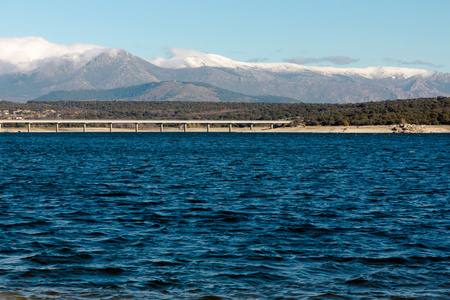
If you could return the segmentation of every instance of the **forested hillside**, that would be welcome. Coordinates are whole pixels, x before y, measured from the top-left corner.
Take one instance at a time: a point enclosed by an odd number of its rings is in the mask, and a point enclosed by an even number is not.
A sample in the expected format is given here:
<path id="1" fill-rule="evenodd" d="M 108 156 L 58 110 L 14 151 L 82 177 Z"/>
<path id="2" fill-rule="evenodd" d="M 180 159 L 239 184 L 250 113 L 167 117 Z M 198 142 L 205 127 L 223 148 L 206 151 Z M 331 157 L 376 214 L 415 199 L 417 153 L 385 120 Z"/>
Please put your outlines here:
<path id="1" fill-rule="evenodd" d="M 205 83 L 177 82 L 153 82 L 140 85 L 103 90 L 95 89 L 68 91 L 55 91 L 34 99 L 36 101 L 71 101 L 100 100 L 105 101 L 109 100 L 144 101 L 165 101 L 188 102 L 262 102 L 285 103 L 293 103 L 298 102 L 294 99 L 284 97 L 264 95 L 266 96 L 251 96 L 216 87 Z"/>
<path id="2" fill-rule="evenodd" d="M 450 97 L 444 97 L 402 100 L 382 101 L 352 104 L 326 104 L 282 103 L 194 102 L 176 102 L 116 101 L 31 101 L 25 104 L 12 102 L 0 101 L 1 118 L 16 117 L 30 118 L 40 115 L 32 112 L 55 111 L 50 115 L 40 114 L 41 118 L 80 119 L 202 119 L 229 120 L 292 120 L 294 125 L 387 125 L 398 124 L 403 121 L 413 124 L 442 125 L 450 125 Z M 5 110 L 9 113 L 4 115 Z"/>

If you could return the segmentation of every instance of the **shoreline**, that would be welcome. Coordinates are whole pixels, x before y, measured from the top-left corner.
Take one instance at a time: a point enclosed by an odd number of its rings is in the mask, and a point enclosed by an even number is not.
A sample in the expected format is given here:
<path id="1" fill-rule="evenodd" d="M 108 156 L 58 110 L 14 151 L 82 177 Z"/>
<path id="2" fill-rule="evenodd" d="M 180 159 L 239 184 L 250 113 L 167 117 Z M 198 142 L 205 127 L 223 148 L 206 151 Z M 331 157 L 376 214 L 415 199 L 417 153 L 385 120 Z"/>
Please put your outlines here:
<path id="1" fill-rule="evenodd" d="M 269 127 L 259 127 L 255 126 L 252 130 L 248 127 L 233 127 L 231 132 L 240 133 L 394 133 L 393 129 L 396 125 L 375 125 L 371 126 L 310 126 L 288 127 L 280 127 L 272 129 Z M 450 125 L 417 125 L 418 131 L 413 133 L 450 133 Z M 2 127 L 0 133 L 28 133 L 27 127 Z M 31 127 L 30 133 L 56 133 L 55 127 Z M 83 127 L 60 127 L 57 133 L 74 133 L 76 132 L 83 133 Z M 86 127 L 86 133 L 110 133 L 109 128 L 95 127 Z M 171 132 L 184 132 L 183 128 L 179 127 L 165 127 L 162 133 Z M 200 126 L 198 127 L 188 128 L 186 133 L 193 132 L 203 132 L 207 133 L 206 127 Z M 219 132 L 229 132 L 229 127 L 210 127 L 210 133 Z M 135 132 L 135 128 L 113 128 L 112 133 L 119 132 Z M 153 127 L 149 128 L 140 128 L 138 132 L 156 132 L 160 133 L 159 127 Z"/>

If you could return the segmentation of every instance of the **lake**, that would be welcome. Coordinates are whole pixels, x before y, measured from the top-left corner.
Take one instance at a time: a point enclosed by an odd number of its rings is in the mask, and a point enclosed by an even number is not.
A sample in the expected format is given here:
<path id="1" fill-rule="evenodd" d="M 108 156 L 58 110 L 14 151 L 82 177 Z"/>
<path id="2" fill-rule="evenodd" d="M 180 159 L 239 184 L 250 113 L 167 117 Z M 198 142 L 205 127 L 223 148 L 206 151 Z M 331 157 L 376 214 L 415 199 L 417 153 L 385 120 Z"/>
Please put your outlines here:
<path id="1" fill-rule="evenodd" d="M 165 133 L 50 133 L 13 134 L 1 133 L 0 141 L 0 299 L 344 299 L 450 299 L 450 138 L 449 134 L 311 134 Z"/>

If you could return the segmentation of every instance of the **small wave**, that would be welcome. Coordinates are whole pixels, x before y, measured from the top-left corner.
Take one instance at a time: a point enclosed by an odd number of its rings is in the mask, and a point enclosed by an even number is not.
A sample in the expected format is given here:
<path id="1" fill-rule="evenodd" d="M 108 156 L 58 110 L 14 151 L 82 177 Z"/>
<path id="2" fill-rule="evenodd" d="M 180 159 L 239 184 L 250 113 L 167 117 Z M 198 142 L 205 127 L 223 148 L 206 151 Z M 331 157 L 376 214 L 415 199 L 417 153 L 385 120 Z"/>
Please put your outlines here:
<path id="1" fill-rule="evenodd" d="M 19 229 L 30 228 L 35 229 L 33 228 L 45 227 L 51 225 L 52 223 L 48 221 L 44 220 L 35 220 L 37 221 L 25 222 L 13 223 L 2 225 L 3 228 L 13 228 L 17 230 Z"/>
<path id="2" fill-rule="evenodd" d="M 286 231 L 292 234 L 305 234 L 312 235 L 315 237 L 321 236 L 322 235 L 333 234 L 333 231 L 329 229 L 325 228 L 317 227 L 315 225 L 308 223 L 302 223 L 304 224 L 299 224 L 286 227 L 278 229 L 277 231 Z"/>
<path id="3" fill-rule="evenodd" d="M 368 264 L 384 264 L 382 265 L 391 264 L 399 265 L 402 264 L 407 264 L 411 263 L 411 260 L 405 257 L 384 257 L 382 258 L 358 258 L 358 260 Z"/>
<path id="4" fill-rule="evenodd" d="M 242 280 L 252 282 L 255 284 L 261 284 L 267 282 L 275 283 L 281 281 L 288 279 L 285 276 L 278 274 L 262 272 L 255 272 L 253 273 L 243 273 L 239 274 L 235 273 L 227 273 L 217 274 L 216 277 L 225 277 L 236 280 Z"/>
<path id="5" fill-rule="evenodd" d="M 152 263 L 153 265 L 158 267 L 171 266 L 177 266 L 182 265 L 182 263 L 173 261 L 163 260 L 159 260 L 161 261 L 153 261 Z"/>
<path id="6" fill-rule="evenodd" d="M 102 274 L 110 275 L 114 276 L 119 275 L 125 272 L 125 270 L 121 268 L 115 267 L 106 267 L 108 268 L 103 268 L 96 270 Z"/>
<path id="7" fill-rule="evenodd" d="M 195 299 L 198 300 L 220 300 L 224 299 L 218 296 L 213 296 L 207 295 L 209 296 L 203 296 L 199 298 Z"/>
<path id="8" fill-rule="evenodd" d="M 372 288 L 381 290 L 388 289 L 392 286 L 390 282 L 390 280 L 381 281 L 379 280 L 371 279 L 372 276 L 367 276 L 369 277 L 361 276 L 363 277 L 359 277 L 348 280 L 345 281 L 345 284 L 357 287 Z"/>
<path id="9" fill-rule="evenodd" d="M 171 279 L 173 280 L 164 280 L 156 279 L 158 280 L 153 280 L 147 281 L 144 285 L 149 288 L 154 289 L 160 290 L 163 289 L 167 290 L 168 289 L 173 288 L 180 283 L 179 282 L 178 280 Z"/>
<path id="10" fill-rule="evenodd" d="M 59 264 L 64 264 L 77 263 L 89 261 L 95 258 L 91 254 L 87 253 L 78 253 L 71 255 L 54 255 L 45 251 L 44 253 L 37 254 L 23 258 L 23 259 L 46 266 L 46 265 Z"/>
<path id="11" fill-rule="evenodd" d="M 277 197 L 277 195 L 273 194 L 267 194 L 259 192 L 244 192 L 237 197 L 241 198 L 245 198 L 243 199 L 250 198 L 264 198 Z"/>
<path id="12" fill-rule="evenodd" d="M 135 196 L 139 196 L 139 194 L 127 192 L 114 192 L 110 193 L 101 193 L 95 194 L 92 196 L 101 197 L 118 197 Z"/>
<path id="13" fill-rule="evenodd" d="M 337 299 L 337 300 L 341 299 L 345 299 L 349 300 L 354 299 L 353 297 L 349 297 L 340 295 L 333 293 L 324 293 L 316 296 L 311 296 L 306 299 L 311 300 L 330 300 Z"/>

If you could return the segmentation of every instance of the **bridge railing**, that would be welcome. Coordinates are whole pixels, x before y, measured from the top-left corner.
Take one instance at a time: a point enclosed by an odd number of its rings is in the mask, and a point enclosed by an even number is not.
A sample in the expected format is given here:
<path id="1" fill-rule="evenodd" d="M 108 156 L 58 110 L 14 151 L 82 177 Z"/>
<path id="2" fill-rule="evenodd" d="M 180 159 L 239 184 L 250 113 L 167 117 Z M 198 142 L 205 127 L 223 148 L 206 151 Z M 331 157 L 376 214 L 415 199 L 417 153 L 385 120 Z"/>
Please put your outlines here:
<path id="1" fill-rule="evenodd" d="M 160 126 L 160 131 L 163 132 L 165 124 L 179 124 L 183 125 L 184 131 L 187 132 L 187 128 L 189 124 L 202 124 L 207 126 L 207 132 L 210 132 L 210 126 L 214 124 L 222 125 L 227 123 L 230 133 L 233 125 L 249 125 L 252 131 L 255 124 L 263 124 L 270 125 L 271 130 L 277 124 L 289 124 L 291 121 L 283 120 L 90 120 L 74 119 L 70 120 L 42 119 L 26 119 L 24 120 L 0 120 L 0 131 L 3 124 L 27 124 L 27 132 L 31 132 L 31 124 L 55 124 L 56 130 L 54 131 L 59 132 L 59 124 L 83 124 L 83 132 L 86 132 L 88 124 L 109 124 L 109 131 L 112 133 L 114 124 L 134 124 L 135 132 L 139 132 L 139 125 L 144 124 L 156 124 Z"/>

